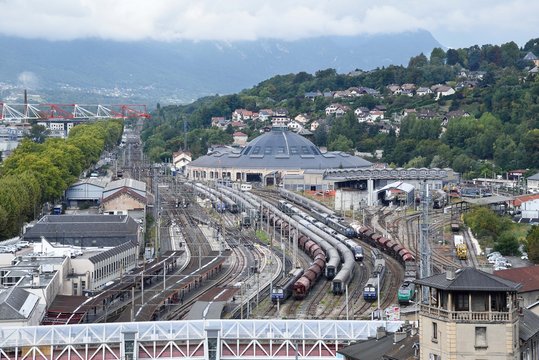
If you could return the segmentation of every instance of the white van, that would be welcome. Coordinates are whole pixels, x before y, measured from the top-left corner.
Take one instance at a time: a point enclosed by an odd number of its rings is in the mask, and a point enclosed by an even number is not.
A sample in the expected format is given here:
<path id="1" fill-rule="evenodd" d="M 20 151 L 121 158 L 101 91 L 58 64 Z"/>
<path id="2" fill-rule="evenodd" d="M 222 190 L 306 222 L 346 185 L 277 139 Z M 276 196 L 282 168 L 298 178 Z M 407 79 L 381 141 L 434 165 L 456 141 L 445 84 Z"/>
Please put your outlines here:
<path id="1" fill-rule="evenodd" d="M 240 186 L 240 190 L 243 191 L 248 191 L 252 190 L 252 185 L 250 184 L 242 183 Z"/>

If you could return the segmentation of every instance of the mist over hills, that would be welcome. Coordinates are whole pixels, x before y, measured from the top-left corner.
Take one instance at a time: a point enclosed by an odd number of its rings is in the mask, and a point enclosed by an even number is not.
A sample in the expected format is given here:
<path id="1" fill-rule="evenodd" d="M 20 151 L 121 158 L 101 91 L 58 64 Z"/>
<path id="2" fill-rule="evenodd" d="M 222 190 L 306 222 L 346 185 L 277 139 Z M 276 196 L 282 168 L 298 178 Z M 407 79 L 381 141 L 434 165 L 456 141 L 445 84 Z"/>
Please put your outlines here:
<path id="1" fill-rule="evenodd" d="M 55 102 L 54 93 L 61 97 L 72 95 L 75 102 L 82 98 L 89 101 L 94 97 L 108 97 L 148 102 L 159 101 L 163 103 L 178 102 L 188 102 L 204 95 L 232 93 L 252 86 L 275 75 L 305 71 L 311 73 L 321 69 L 334 68 L 340 73 L 347 72 L 357 69 L 367 70 L 393 64 L 407 64 L 409 58 L 423 52 L 428 55 L 433 47 L 442 47 L 427 30 L 386 35 L 336 36 L 320 37 L 293 41 L 269 40 L 226 42 L 206 41 L 158 42 L 154 41 L 118 42 L 94 39 L 67 41 L 32 40 L 9 37 L 0 37 L 0 46 L 3 50 L 2 63 L 0 67 L 0 82 L 30 88 L 39 93 L 41 88 L 47 92 L 47 100 Z M 2 89 L 0 99 L 10 94 Z"/>

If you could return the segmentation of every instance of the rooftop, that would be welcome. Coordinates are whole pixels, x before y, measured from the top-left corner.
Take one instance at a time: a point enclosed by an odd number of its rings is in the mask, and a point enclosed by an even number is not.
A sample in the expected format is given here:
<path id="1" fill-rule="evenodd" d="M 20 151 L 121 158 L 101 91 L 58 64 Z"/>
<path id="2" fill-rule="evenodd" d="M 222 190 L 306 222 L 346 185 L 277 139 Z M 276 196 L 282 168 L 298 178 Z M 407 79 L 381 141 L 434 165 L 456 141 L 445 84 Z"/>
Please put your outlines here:
<path id="1" fill-rule="evenodd" d="M 503 270 L 494 271 L 494 275 L 495 275 L 504 279 L 519 283 L 523 286 L 519 290 L 519 292 L 525 292 L 539 290 L 539 266 L 529 266 L 527 267 L 515 268 Z"/>
<path id="2" fill-rule="evenodd" d="M 134 189 L 140 191 L 146 191 L 146 183 L 141 181 L 136 180 L 129 178 L 121 178 L 123 179 L 116 180 L 109 183 L 107 185 L 104 190 L 104 192 L 106 192 L 117 189 L 122 187 L 126 187 Z"/>
<path id="3" fill-rule="evenodd" d="M 139 225 L 130 217 L 126 215 L 46 215 L 35 224 L 35 226 L 29 229 L 24 236 L 24 239 L 31 242 L 40 242 L 43 235 L 48 241 L 60 243 L 66 245 L 72 245 L 84 247 L 93 246 L 116 246 L 127 241 L 137 241 Z"/>
<path id="4" fill-rule="evenodd" d="M 245 168 L 267 168 L 312 169 L 349 168 L 370 167 L 371 163 L 361 158 L 340 152 L 330 152 L 322 154 L 317 146 L 306 138 L 293 132 L 289 131 L 287 127 L 273 127 L 272 131 L 262 134 L 248 143 L 242 150 L 228 151 L 217 150 L 205 156 L 200 157 L 187 166 L 196 167 Z"/>
<path id="5" fill-rule="evenodd" d="M 18 287 L 12 287 L 7 289 L 0 289 L 0 320 L 23 320 L 28 318 L 39 301 L 39 296 L 30 293 L 25 290 Z"/>
<path id="6" fill-rule="evenodd" d="M 467 267 L 460 270 L 456 271 L 453 279 L 447 279 L 447 274 L 443 273 L 434 275 L 421 279 L 415 281 L 415 283 L 437 289 L 453 291 L 461 291 L 472 290 L 480 292 L 496 291 L 509 292 L 515 292 L 520 289 L 521 285 L 520 284 L 482 271 L 471 267 Z"/>

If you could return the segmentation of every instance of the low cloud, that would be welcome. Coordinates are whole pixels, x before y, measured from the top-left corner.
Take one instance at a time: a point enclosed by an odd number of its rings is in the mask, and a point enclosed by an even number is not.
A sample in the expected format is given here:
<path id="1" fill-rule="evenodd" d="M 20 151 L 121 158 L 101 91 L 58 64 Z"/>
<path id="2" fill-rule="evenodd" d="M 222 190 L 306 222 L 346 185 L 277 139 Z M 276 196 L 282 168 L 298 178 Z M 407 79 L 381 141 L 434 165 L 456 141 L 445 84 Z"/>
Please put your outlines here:
<path id="1" fill-rule="evenodd" d="M 27 89 L 31 90 L 36 89 L 39 87 L 39 80 L 38 76 L 34 73 L 30 71 L 24 71 L 19 74 L 17 78 L 18 82 L 19 85 L 24 88 Z"/>
<path id="2" fill-rule="evenodd" d="M 328 35 L 344 35 L 394 33 L 419 29 L 430 30 L 442 43 L 460 45 L 475 40 L 494 43 L 511 40 L 523 42 L 534 36 L 539 3 L 520 0 L 435 1 L 409 0 L 405 1 L 385 0 L 378 1 L 370 0 L 274 0 L 270 1 L 254 0 L 199 0 L 195 1 L 161 0 L 48 0 L 0 1 L 0 12 L 3 16 L 0 25 L 0 34 L 31 38 L 43 38 L 51 40 L 69 40 L 81 38 L 100 38 L 120 41 L 151 40 L 168 41 L 187 39 L 192 40 L 252 40 L 260 38 L 275 38 L 287 40 Z"/>

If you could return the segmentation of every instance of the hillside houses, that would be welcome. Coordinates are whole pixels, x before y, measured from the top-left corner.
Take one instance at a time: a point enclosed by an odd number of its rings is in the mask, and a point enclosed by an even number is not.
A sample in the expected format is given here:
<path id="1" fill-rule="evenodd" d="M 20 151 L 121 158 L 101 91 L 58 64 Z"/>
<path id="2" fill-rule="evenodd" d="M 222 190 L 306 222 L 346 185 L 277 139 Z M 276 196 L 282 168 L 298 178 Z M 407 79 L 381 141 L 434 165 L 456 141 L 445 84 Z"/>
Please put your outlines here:
<path id="1" fill-rule="evenodd" d="M 329 105 L 329 106 L 325 108 L 325 113 L 328 117 L 332 115 L 336 117 L 340 117 L 344 115 L 347 112 L 351 110 L 348 106 L 336 103 L 334 103 Z"/>
<path id="2" fill-rule="evenodd" d="M 255 113 L 249 110 L 243 109 L 236 109 L 232 114 L 232 120 L 235 121 L 242 121 L 251 120 L 255 117 Z"/>
<path id="3" fill-rule="evenodd" d="M 321 123 L 325 122 L 325 118 L 338 118 L 352 112 L 359 123 L 378 128 L 380 133 L 389 133 L 392 129 L 398 135 L 400 121 L 407 116 L 412 115 L 420 119 L 439 119 L 442 127 L 447 126 L 448 121 L 455 117 L 470 116 L 466 112 L 457 111 L 444 113 L 439 111 L 435 101 L 454 94 L 458 91 L 475 88 L 484 76 L 484 72 L 463 70 L 454 78 L 454 88 L 446 83 L 435 84 L 395 83 L 377 89 L 361 86 L 354 86 L 343 89 L 333 89 L 317 90 L 304 92 L 304 99 L 311 100 L 316 103 L 305 107 L 312 112 L 294 113 L 289 113 L 289 109 L 281 107 L 269 108 L 237 108 L 230 115 L 221 117 L 211 117 L 212 126 L 225 130 L 231 125 L 235 134 L 248 132 L 244 130 L 248 127 L 259 129 L 274 126 L 285 126 L 295 132 L 306 131 L 315 132 Z M 395 102 L 385 100 L 393 96 L 398 97 L 427 97 L 427 104 L 422 107 L 401 109 L 395 108 Z M 377 100 L 359 101 L 359 98 L 366 95 L 374 96 Z M 240 145 L 243 141 L 235 136 L 234 144 Z M 390 105 L 390 115 L 385 107 Z M 402 100 L 402 104 L 407 104 L 406 100 Z M 533 62 L 531 54 L 529 62 Z"/>
<path id="4" fill-rule="evenodd" d="M 432 92 L 436 94 L 436 99 L 438 99 L 442 97 L 451 95 L 455 94 L 455 90 L 451 87 L 446 85 L 438 84 L 431 86 L 431 88 Z"/>

